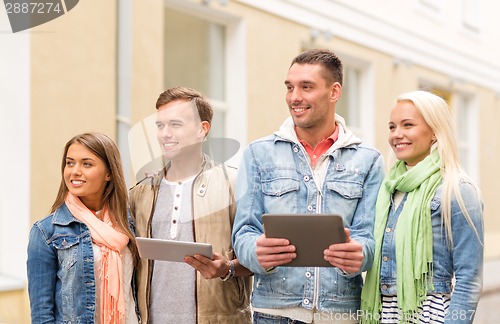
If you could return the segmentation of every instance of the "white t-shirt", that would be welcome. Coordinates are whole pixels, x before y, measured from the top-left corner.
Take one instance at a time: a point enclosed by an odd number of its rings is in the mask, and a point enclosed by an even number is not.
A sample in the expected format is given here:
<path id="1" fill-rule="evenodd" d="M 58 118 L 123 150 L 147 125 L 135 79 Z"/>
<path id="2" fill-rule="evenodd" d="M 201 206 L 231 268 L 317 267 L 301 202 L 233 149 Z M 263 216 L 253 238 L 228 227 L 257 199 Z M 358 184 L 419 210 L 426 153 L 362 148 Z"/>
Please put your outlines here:
<path id="1" fill-rule="evenodd" d="M 125 324 L 138 324 L 138 319 L 135 310 L 135 302 L 133 297 L 132 284 L 132 278 L 134 269 L 132 253 L 127 246 L 122 252 L 122 286 L 124 290 L 125 306 Z M 102 262 L 102 255 L 100 247 L 96 244 L 93 244 L 94 260 L 94 267 L 96 288 L 95 295 L 96 299 L 95 318 L 95 324 L 100 324 L 100 303 L 102 280 L 99 275 L 100 273 Z"/>

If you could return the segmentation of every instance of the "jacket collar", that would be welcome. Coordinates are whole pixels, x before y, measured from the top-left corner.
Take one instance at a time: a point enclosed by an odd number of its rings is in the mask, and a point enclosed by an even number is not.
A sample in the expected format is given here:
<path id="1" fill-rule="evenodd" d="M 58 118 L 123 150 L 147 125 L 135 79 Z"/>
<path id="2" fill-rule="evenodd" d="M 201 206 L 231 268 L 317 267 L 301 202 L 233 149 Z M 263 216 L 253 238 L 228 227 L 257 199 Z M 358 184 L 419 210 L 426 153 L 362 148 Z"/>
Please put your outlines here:
<path id="1" fill-rule="evenodd" d="M 199 196 L 204 196 L 210 180 L 210 170 L 216 167 L 217 163 L 211 159 L 208 155 L 204 153 L 203 156 L 202 169 L 200 173 L 196 177 L 194 183 L 194 192 Z M 150 173 L 143 179 L 137 183 L 147 182 L 150 178 L 152 188 L 160 186 L 162 180 L 165 176 L 167 171 L 172 163 L 168 162 L 166 166 L 162 169 L 154 173 Z"/>
<path id="2" fill-rule="evenodd" d="M 67 207 L 65 203 L 63 203 L 54 213 L 54 215 L 52 219 L 52 223 L 55 224 L 65 226 L 73 222 L 81 222 L 75 218 L 71 213 Z"/>
<path id="3" fill-rule="evenodd" d="M 362 140 L 357 137 L 354 133 L 347 128 L 344 118 L 337 114 L 335 114 L 335 123 L 338 128 L 339 126 L 339 133 L 337 141 L 333 144 L 327 152 L 329 154 L 338 149 L 350 146 L 356 147 L 355 146 L 362 143 Z M 295 131 L 292 117 L 288 117 L 274 134 L 276 135 L 275 141 L 287 141 L 292 142 L 296 144 L 300 144 Z"/>

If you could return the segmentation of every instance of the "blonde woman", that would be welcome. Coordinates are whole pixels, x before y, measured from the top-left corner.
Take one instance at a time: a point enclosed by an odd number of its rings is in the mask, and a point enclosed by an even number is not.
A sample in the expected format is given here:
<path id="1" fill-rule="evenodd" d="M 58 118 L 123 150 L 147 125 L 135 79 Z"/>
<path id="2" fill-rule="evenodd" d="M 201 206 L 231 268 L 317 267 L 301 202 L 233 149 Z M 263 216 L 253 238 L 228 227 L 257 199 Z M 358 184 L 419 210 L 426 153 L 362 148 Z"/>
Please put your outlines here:
<path id="1" fill-rule="evenodd" d="M 400 95 L 390 114 L 388 140 L 397 160 L 386 176 L 379 192 L 376 209 L 375 232 L 376 246 L 373 268 L 368 272 L 362 294 L 363 323 L 472 323 L 482 287 L 483 243 L 483 205 L 477 188 L 460 167 L 449 107 L 443 99 L 426 91 L 415 91 Z"/>
<path id="2" fill-rule="evenodd" d="M 100 133 L 85 133 L 74 137 L 65 145 L 61 168 L 62 178 L 57 196 L 51 210 L 50 215 L 34 224 L 30 233 L 28 249 L 28 285 L 32 323 L 121 323 L 138 324 L 131 282 L 135 262 L 137 255 L 134 236 L 128 226 L 127 193 L 118 148 L 110 138 Z"/>

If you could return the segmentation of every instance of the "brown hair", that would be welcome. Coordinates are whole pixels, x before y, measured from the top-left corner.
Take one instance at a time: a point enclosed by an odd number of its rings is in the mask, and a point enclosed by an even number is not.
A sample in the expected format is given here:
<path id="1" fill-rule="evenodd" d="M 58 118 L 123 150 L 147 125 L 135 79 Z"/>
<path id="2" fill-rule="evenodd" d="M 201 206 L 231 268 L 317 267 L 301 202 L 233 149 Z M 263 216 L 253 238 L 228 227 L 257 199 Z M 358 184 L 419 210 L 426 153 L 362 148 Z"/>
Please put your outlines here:
<path id="1" fill-rule="evenodd" d="M 68 190 L 64 180 L 64 172 L 68 150 L 71 145 L 77 143 L 83 145 L 104 162 L 111 179 L 107 184 L 103 195 L 102 200 L 109 208 L 111 221 L 116 228 L 125 234 L 129 237 L 129 242 L 128 246 L 136 261 L 138 255 L 134 236 L 130 229 L 128 219 L 128 193 L 124 177 L 120 153 L 115 143 L 107 135 L 100 133 L 93 132 L 77 135 L 67 142 L 64 148 L 61 169 L 62 178 L 57 196 L 51 208 L 51 214 L 64 203 Z"/>
<path id="2" fill-rule="evenodd" d="M 303 52 L 293 59 L 290 67 L 294 64 L 318 64 L 322 65 L 325 69 L 323 76 L 329 85 L 335 82 L 339 82 L 341 86 L 343 82 L 343 68 L 342 64 L 340 60 L 334 53 L 329 50 L 323 49 L 311 49 Z"/>
<path id="3" fill-rule="evenodd" d="M 185 87 L 173 87 L 162 92 L 159 96 L 156 103 L 156 109 L 158 109 L 162 106 L 176 100 L 181 100 L 192 101 L 195 105 L 198 111 L 199 116 L 202 121 L 207 121 L 210 125 L 213 117 L 213 110 L 209 102 L 197 91 L 193 89 Z"/>

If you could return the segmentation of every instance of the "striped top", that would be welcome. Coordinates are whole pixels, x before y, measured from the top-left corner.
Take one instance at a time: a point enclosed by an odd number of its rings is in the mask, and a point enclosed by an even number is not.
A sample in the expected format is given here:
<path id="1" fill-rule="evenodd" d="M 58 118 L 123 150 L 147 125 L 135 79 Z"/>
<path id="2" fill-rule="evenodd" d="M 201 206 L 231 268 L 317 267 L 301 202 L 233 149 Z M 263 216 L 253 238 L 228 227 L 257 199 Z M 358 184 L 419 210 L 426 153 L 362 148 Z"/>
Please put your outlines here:
<path id="1" fill-rule="evenodd" d="M 451 298 L 449 294 L 429 294 L 426 299 L 419 308 L 418 314 L 413 315 L 405 321 L 401 322 L 405 323 L 420 324 L 420 323 L 431 324 L 444 324 Z M 389 323 L 397 324 L 403 320 L 401 311 L 398 307 L 396 295 L 382 295 L 382 311 L 380 324 L 381 323 L 391 324 Z"/>

